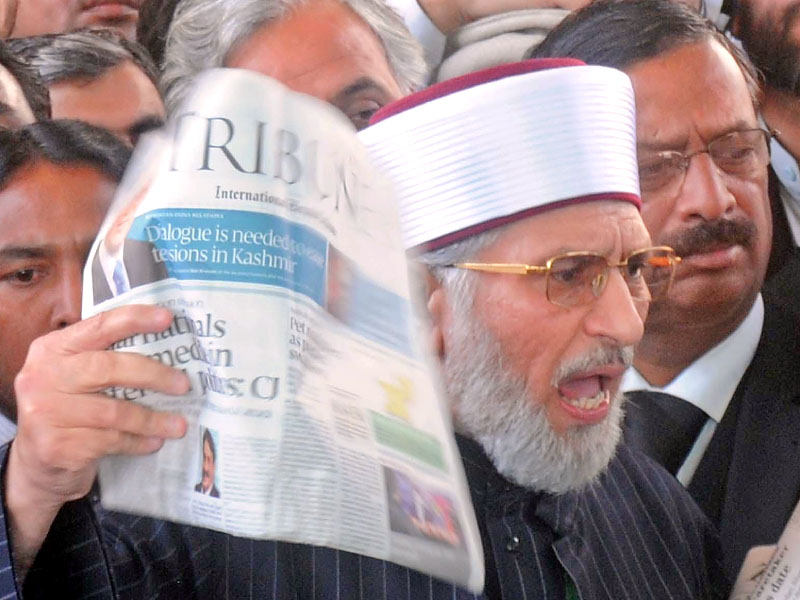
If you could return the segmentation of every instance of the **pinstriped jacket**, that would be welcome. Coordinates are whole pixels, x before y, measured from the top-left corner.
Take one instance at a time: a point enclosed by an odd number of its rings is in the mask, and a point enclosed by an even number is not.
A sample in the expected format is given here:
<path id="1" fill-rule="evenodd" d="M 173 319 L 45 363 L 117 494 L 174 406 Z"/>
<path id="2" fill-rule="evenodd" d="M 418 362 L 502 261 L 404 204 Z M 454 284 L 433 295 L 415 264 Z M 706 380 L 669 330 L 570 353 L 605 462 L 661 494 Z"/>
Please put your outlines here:
<path id="1" fill-rule="evenodd" d="M 387 562 L 335 550 L 287 543 L 248 540 L 202 529 L 104 511 L 94 497 L 71 503 L 63 507 L 25 583 L 24 599 L 50 598 L 92 600 L 150 599 L 379 600 L 502 600 L 565 599 L 567 579 L 573 582 L 581 599 L 671 599 L 728 598 L 729 584 L 722 572 L 720 550 L 716 533 L 679 484 L 652 461 L 623 446 L 604 475 L 586 491 L 556 497 L 529 491 L 505 482 L 474 442 L 458 440 L 481 529 L 487 565 L 485 592 L 479 597 L 447 583 Z M 4 538 L 0 554 L 0 598 L 20 597 L 10 562 L 9 547 Z"/>

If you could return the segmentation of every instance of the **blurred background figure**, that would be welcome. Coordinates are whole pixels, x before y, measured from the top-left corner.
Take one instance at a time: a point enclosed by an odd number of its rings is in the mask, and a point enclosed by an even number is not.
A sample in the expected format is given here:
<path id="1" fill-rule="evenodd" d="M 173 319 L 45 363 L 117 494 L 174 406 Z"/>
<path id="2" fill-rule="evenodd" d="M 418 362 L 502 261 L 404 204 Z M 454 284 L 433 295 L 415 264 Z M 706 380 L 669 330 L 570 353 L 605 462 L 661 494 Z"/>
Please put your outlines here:
<path id="1" fill-rule="evenodd" d="M 25 37 L 53 33 L 63 33 L 86 27 L 113 29 L 131 41 L 135 39 L 139 10 L 143 0 L 0 0 L 0 18 L 5 23 L 6 37 Z"/>
<path id="2" fill-rule="evenodd" d="M 134 145 L 141 134 L 162 125 L 165 117 L 164 106 L 157 88 L 157 70 L 147 53 L 138 43 L 129 41 L 113 32 L 97 30 L 81 30 L 63 34 L 54 34 L 9 40 L 9 47 L 38 71 L 41 78 L 49 88 L 53 118 L 82 120 L 108 130 L 127 143 Z"/>
<path id="3" fill-rule="evenodd" d="M 735 4 L 730 26 L 732 33 L 739 38 L 755 65 L 763 75 L 761 115 L 767 125 L 778 132 L 771 145 L 771 188 L 775 189 L 773 210 L 776 215 L 774 229 L 773 256 L 783 256 L 781 269 L 773 274 L 765 287 L 785 300 L 792 309 L 799 309 L 797 282 L 800 278 L 800 170 L 800 160 L 800 0 L 743 0 Z"/>
<path id="4" fill-rule="evenodd" d="M 9 37 L 16 17 L 17 0 L 0 0 L 0 39 L 5 39 Z"/>
<path id="5" fill-rule="evenodd" d="M 293 0 L 277 3 L 242 0 L 182 0 L 178 5 L 168 35 L 161 82 L 168 111 L 174 111 L 201 71 L 222 66 L 249 69 L 275 78 L 295 91 L 314 96 L 335 106 L 359 129 L 366 127 L 371 115 L 383 106 L 423 86 L 427 79 L 427 69 L 420 47 L 398 15 L 381 0 L 344 1 L 336 0 Z"/>
<path id="6" fill-rule="evenodd" d="M 139 19 L 137 27 L 137 41 L 148 50 L 153 61 L 160 69 L 162 65 L 167 34 L 177 6 L 181 0 L 144 0 L 139 12 Z"/>
<path id="7" fill-rule="evenodd" d="M 16 57 L 4 43 L 0 40 L 0 127 L 15 128 L 26 125 L 38 120 L 45 120 L 50 118 L 50 104 L 48 91 L 35 72 Z"/>
<path id="8" fill-rule="evenodd" d="M 16 404 L 13 383 L 33 340 L 49 332 L 68 326 L 80 319 L 83 269 L 90 247 L 98 231 L 129 158 L 130 150 L 108 132 L 81 122 L 45 121 L 14 131 L 0 131 L 0 329 L 3 333 L 0 351 L 0 438 L 3 444 L 15 435 Z"/>
<path id="9" fill-rule="evenodd" d="M 389 4 L 401 14 L 409 27 L 425 48 L 426 59 L 433 72 L 433 81 L 441 81 L 481 69 L 520 60 L 528 48 L 537 43 L 571 11 L 588 4 L 589 0 L 389 0 Z"/>

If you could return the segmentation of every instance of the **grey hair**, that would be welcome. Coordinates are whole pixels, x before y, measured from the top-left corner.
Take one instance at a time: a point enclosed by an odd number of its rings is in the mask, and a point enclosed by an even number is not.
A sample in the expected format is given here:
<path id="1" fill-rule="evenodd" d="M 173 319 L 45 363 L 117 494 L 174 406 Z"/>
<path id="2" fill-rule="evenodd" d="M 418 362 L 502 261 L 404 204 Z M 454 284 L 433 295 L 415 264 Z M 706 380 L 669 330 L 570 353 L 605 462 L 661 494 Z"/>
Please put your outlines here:
<path id="1" fill-rule="evenodd" d="M 223 66 L 232 49 L 266 23 L 280 20 L 297 7 L 314 0 L 183 0 L 178 6 L 167 36 L 161 84 L 168 113 L 172 113 L 183 100 L 197 75 L 204 70 Z M 399 15 L 382 0 L 339 0 L 362 18 L 378 37 L 385 51 L 388 62 L 403 93 L 407 94 L 419 89 L 426 83 L 428 70 L 421 47 L 408 30 Z"/>
<path id="2" fill-rule="evenodd" d="M 453 303 L 460 309 L 470 309 L 473 303 L 477 280 L 474 272 L 464 269 L 450 268 L 446 266 L 472 259 L 482 250 L 496 241 L 507 226 L 502 226 L 467 238 L 438 249 L 424 253 L 416 257 L 416 261 L 426 267 L 430 273 L 447 291 Z"/>
<path id="3" fill-rule="evenodd" d="M 132 42 L 111 30 L 93 30 L 83 29 L 65 33 L 36 36 L 8 40 L 8 46 L 19 56 L 38 71 L 41 78 L 47 86 L 70 79 L 87 79 L 92 80 L 100 77 L 108 71 L 126 61 L 131 61 L 139 67 L 157 87 L 158 71 L 146 50 L 136 42 Z"/>

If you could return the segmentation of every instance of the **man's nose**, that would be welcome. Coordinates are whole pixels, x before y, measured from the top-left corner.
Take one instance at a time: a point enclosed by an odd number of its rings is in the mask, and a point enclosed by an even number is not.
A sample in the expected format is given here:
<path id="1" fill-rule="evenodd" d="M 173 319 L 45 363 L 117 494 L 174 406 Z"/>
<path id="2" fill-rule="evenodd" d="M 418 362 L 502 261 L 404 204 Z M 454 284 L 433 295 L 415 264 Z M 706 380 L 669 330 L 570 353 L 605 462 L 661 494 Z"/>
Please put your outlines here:
<path id="1" fill-rule="evenodd" d="M 693 156 L 688 166 L 677 202 L 677 208 L 680 212 L 683 220 L 692 220 L 715 221 L 733 210 L 736 204 L 736 198 L 728 188 L 726 175 L 721 171 L 707 152 L 702 152 Z"/>
<path id="2" fill-rule="evenodd" d="M 75 266 L 65 269 L 56 288 L 56 296 L 51 326 L 53 330 L 66 327 L 80 320 L 81 316 L 82 282 L 82 267 Z"/>
<path id="3" fill-rule="evenodd" d="M 627 283 L 618 269 L 610 269 L 607 282 L 605 288 L 599 297 L 593 302 L 584 322 L 585 331 L 588 336 L 605 338 L 620 346 L 632 346 L 640 341 L 644 332 L 644 322 L 647 311 L 647 303 L 639 300 L 634 300 Z"/>

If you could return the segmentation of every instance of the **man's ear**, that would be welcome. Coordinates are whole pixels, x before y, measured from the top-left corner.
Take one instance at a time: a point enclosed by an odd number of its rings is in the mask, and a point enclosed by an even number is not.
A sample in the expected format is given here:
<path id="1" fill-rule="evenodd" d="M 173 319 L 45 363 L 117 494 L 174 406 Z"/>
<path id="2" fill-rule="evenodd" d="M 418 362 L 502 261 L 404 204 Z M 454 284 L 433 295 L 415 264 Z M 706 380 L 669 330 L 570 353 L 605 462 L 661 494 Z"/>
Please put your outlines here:
<path id="1" fill-rule="evenodd" d="M 445 354 L 445 336 L 444 332 L 448 330 L 451 317 L 449 300 L 446 291 L 439 281 L 426 269 L 425 274 L 426 304 L 430 322 L 430 338 L 434 353 L 441 359 Z"/>

